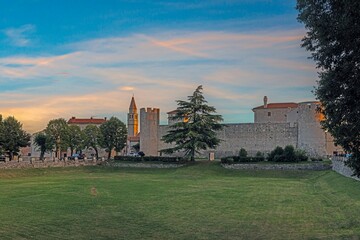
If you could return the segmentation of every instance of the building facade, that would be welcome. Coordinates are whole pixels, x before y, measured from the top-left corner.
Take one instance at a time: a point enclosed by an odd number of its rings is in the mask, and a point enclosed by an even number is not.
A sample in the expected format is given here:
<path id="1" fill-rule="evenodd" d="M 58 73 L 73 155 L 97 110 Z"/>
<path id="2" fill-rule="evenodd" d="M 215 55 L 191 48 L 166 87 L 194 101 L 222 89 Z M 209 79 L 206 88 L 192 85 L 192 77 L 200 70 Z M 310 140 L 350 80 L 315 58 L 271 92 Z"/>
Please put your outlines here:
<path id="1" fill-rule="evenodd" d="M 202 157 L 206 157 L 210 152 L 214 152 L 217 158 L 238 154 L 240 148 L 245 148 L 250 155 L 254 155 L 259 151 L 267 154 L 277 146 L 285 147 L 287 145 L 292 145 L 307 152 L 311 156 L 322 156 L 331 155 L 335 151 L 341 151 L 341 148 L 334 145 L 333 138 L 321 128 L 320 121 L 322 117 L 317 111 L 320 103 L 316 101 L 296 103 L 291 102 L 287 103 L 268 103 L 268 99 L 265 95 L 263 105 L 253 108 L 254 116 L 254 123 L 247 123 L 225 124 L 223 129 L 218 132 L 218 136 L 222 141 L 218 147 L 201 153 Z M 140 111 L 140 149 L 145 155 L 158 156 L 160 150 L 171 147 L 171 145 L 164 143 L 161 139 L 168 131 L 170 126 L 174 121 L 170 119 L 177 111 L 168 112 L 169 120 L 168 125 L 159 125 L 160 108 L 142 108 Z"/>

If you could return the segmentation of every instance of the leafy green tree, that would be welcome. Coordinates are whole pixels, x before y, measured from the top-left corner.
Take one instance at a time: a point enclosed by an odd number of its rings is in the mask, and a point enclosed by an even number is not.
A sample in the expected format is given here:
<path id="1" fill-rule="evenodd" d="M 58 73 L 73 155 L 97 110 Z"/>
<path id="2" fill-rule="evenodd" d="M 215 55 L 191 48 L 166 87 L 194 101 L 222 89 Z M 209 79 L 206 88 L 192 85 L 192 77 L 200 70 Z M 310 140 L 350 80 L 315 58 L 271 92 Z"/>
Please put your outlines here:
<path id="1" fill-rule="evenodd" d="M 2 121 L 1 120 L 0 131 L 0 141 L 2 149 L 8 153 L 9 155 L 10 160 L 12 160 L 14 155 L 15 155 L 19 152 L 21 147 L 25 147 L 30 145 L 30 135 L 23 130 L 22 128 L 22 124 L 13 117 L 7 117 L 7 118 Z"/>
<path id="2" fill-rule="evenodd" d="M 239 152 L 239 157 L 245 158 L 246 156 L 247 158 L 248 153 L 247 152 L 244 148 L 241 148 Z"/>
<path id="3" fill-rule="evenodd" d="M 347 152 L 351 152 L 352 156 L 347 163 L 354 171 L 357 176 L 360 176 L 360 106 L 359 102 L 360 96 L 360 8 L 360 1 L 356 0 L 298 0 L 297 7 L 299 11 L 298 20 L 304 23 L 307 30 L 306 36 L 304 37 L 302 46 L 312 53 L 312 58 L 314 59 L 319 70 L 319 80 L 315 93 L 322 105 L 320 111 L 324 114 L 325 118 L 321 125 L 334 137 L 335 143 L 343 147 Z"/>
<path id="4" fill-rule="evenodd" d="M 114 150 L 119 153 L 126 145 L 127 137 L 127 129 L 125 124 L 117 118 L 115 117 L 111 117 L 108 121 L 104 122 L 100 127 L 101 136 L 100 141 L 100 145 L 105 148 L 108 153 L 108 159 L 112 158 L 111 157 L 111 151 Z"/>
<path id="5" fill-rule="evenodd" d="M 40 132 L 35 136 L 34 141 L 35 145 L 38 146 L 38 147 L 40 151 L 40 160 L 42 160 L 44 159 L 44 155 L 45 153 L 53 150 L 54 142 L 52 138 L 44 133 L 45 132 Z"/>
<path id="6" fill-rule="evenodd" d="M 163 136 L 162 140 L 167 143 L 175 143 L 175 147 L 161 150 L 161 152 L 169 154 L 179 151 L 185 151 L 185 157 L 190 158 L 193 162 L 195 159 L 195 154 L 200 152 L 198 150 L 205 150 L 209 148 L 213 149 L 217 147 L 221 140 L 217 138 L 216 133 L 217 130 L 221 130 L 223 126 L 219 122 L 223 121 L 221 115 L 216 115 L 216 109 L 212 106 L 208 106 L 202 92 L 203 88 L 200 84 L 190 97 L 188 95 L 188 101 L 177 100 L 178 107 L 175 116 L 171 119 L 173 120 L 179 121 L 170 126 L 170 129 L 167 134 Z"/>
<path id="7" fill-rule="evenodd" d="M 69 125 L 66 129 L 63 139 L 66 147 L 70 148 L 71 155 L 73 155 L 73 154 L 75 150 L 80 151 L 82 150 L 83 142 L 83 134 L 79 126 L 75 125 Z"/>
<path id="8" fill-rule="evenodd" d="M 68 126 L 66 120 L 62 118 L 58 118 L 60 119 L 56 119 L 50 120 L 45 130 L 45 133 L 52 138 L 53 142 L 55 146 L 56 156 L 60 158 L 60 151 L 62 150 L 66 150 L 67 148 L 65 140 L 67 132 L 68 132 Z"/>
<path id="9" fill-rule="evenodd" d="M 93 148 L 96 154 L 96 158 L 98 159 L 99 157 L 98 150 L 100 146 L 101 132 L 99 128 L 99 127 L 92 125 L 87 125 L 83 131 L 84 139 L 84 144 L 85 148 Z"/>

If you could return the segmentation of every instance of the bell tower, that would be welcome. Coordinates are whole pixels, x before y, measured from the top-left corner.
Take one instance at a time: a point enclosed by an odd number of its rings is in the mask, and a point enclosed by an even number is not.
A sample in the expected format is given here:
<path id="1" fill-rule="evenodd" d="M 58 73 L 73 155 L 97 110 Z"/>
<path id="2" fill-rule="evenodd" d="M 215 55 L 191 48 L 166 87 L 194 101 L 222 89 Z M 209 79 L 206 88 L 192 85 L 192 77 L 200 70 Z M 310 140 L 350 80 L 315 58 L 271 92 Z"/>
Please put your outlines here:
<path id="1" fill-rule="evenodd" d="M 131 102 L 129 107 L 128 120 L 127 118 L 128 124 L 128 136 L 133 137 L 131 136 L 136 136 L 138 133 L 138 118 L 137 107 L 135 102 L 134 95 L 131 100 Z"/>

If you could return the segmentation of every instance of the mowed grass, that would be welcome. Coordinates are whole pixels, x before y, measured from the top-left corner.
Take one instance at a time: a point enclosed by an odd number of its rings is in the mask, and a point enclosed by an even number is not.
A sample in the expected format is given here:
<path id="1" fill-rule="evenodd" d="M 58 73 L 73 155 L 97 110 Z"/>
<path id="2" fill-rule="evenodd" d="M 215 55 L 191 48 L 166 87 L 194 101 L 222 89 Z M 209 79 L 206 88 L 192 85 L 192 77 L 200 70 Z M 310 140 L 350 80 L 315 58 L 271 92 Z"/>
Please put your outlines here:
<path id="1" fill-rule="evenodd" d="M 331 171 L 239 171 L 223 169 L 218 163 L 203 162 L 176 169 L 139 169 L 94 167 L 5 170 L 0 170 L 0 239 L 357 239 L 360 234 L 360 182 L 346 178 Z"/>

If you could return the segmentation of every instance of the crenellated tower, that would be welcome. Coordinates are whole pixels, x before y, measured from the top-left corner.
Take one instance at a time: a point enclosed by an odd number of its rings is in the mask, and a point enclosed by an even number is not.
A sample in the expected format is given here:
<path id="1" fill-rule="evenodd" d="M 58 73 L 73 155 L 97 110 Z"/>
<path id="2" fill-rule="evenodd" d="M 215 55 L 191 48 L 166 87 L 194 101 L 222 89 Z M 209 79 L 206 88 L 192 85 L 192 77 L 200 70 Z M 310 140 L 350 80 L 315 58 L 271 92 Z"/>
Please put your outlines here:
<path id="1" fill-rule="evenodd" d="M 130 103 L 128 116 L 127 121 L 128 119 L 128 136 L 131 137 L 136 136 L 138 133 L 138 118 L 137 107 L 135 101 L 134 96 L 133 96 Z"/>

